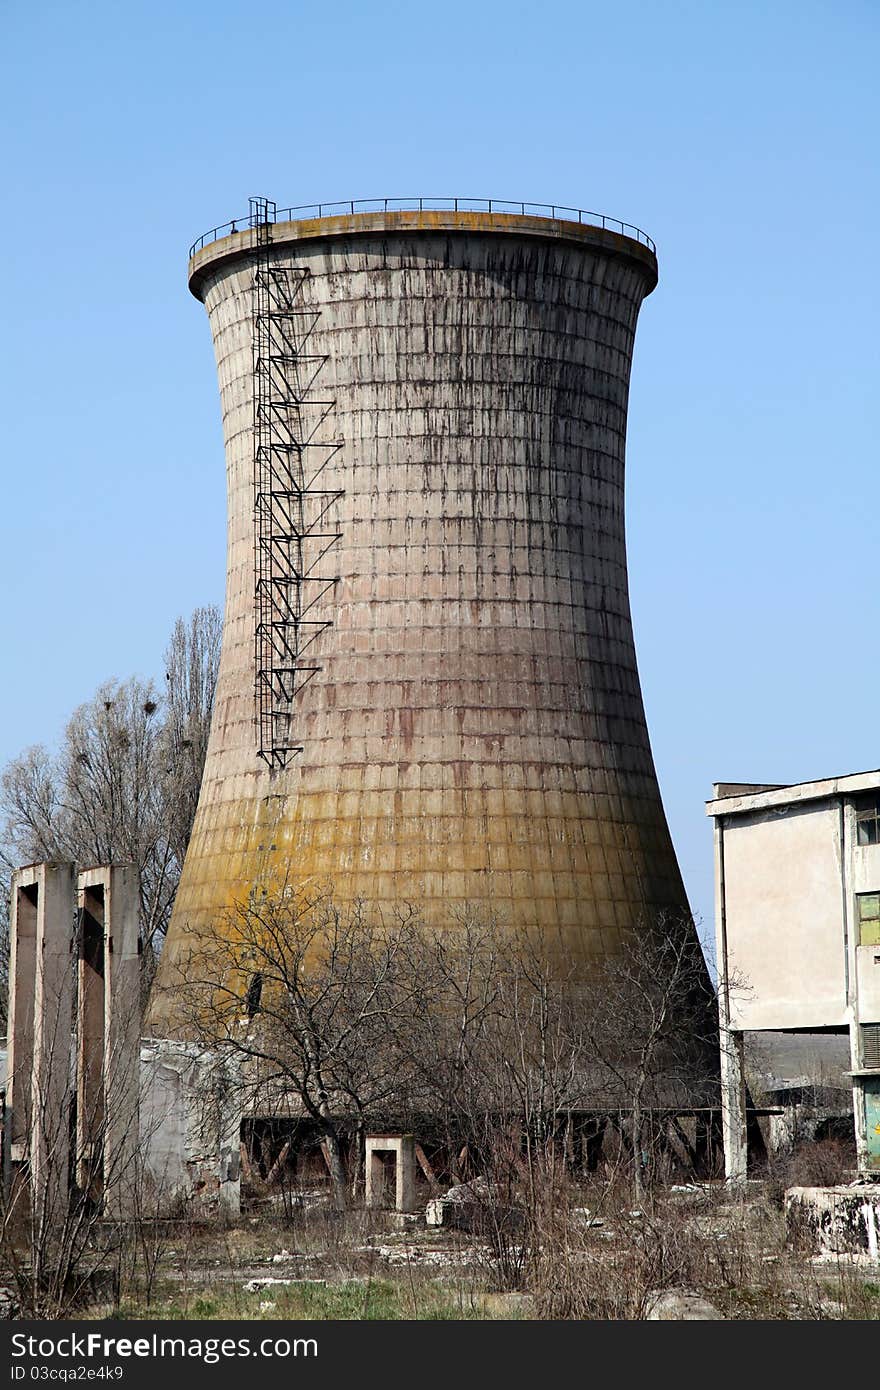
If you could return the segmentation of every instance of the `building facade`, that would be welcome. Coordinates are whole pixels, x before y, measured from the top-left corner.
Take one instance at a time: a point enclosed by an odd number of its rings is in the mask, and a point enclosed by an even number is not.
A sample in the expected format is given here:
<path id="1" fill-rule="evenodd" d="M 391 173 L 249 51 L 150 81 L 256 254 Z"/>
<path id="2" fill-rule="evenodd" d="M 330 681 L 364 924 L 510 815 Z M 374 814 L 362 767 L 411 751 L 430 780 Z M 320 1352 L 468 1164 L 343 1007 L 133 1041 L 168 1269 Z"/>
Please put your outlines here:
<path id="1" fill-rule="evenodd" d="M 717 783 L 707 809 L 714 821 L 716 930 L 722 1034 L 722 1076 L 728 1177 L 745 1175 L 745 1100 L 742 1041 L 746 1032 L 772 1032 L 846 1034 L 849 1042 L 858 1161 L 860 1169 L 880 1172 L 880 770 L 788 786 Z"/>

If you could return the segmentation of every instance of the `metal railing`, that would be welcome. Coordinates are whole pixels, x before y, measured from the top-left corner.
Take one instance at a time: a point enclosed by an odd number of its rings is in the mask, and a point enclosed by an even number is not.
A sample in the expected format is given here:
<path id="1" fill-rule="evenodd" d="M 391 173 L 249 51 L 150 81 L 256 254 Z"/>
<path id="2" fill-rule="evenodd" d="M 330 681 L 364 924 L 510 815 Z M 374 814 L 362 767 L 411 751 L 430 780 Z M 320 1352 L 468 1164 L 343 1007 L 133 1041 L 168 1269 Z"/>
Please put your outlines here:
<path id="1" fill-rule="evenodd" d="M 636 240 L 656 255 L 656 244 L 646 233 L 636 226 L 608 216 L 562 205 L 491 199 L 422 197 L 418 198 L 365 199 L 307 205 L 278 210 L 274 220 L 280 222 L 337 216 L 352 216 L 359 213 L 399 211 L 442 211 L 504 213 L 519 216 L 537 216 L 572 222 L 613 231 Z M 246 216 L 215 227 L 200 237 L 190 248 L 190 257 L 207 245 L 225 236 L 251 227 L 250 219 Z"/>

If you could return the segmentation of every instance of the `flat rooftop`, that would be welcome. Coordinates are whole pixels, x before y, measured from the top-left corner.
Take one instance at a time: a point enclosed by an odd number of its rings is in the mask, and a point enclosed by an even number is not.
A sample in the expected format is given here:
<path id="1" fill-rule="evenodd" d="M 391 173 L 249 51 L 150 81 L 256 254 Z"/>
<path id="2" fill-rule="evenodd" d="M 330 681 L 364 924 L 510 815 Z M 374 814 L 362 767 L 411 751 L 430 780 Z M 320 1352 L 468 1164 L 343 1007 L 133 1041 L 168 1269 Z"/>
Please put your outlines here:
<path id="1" fill-rule="evenodd" d="M 744 814 L 752 811 L 854 795 L 880 789 L 880 769 L 788 785 L 736 783 L 720 782 L 713 784 L 713 798 L 706 803 L 707 815 L 712 816 Z"/>

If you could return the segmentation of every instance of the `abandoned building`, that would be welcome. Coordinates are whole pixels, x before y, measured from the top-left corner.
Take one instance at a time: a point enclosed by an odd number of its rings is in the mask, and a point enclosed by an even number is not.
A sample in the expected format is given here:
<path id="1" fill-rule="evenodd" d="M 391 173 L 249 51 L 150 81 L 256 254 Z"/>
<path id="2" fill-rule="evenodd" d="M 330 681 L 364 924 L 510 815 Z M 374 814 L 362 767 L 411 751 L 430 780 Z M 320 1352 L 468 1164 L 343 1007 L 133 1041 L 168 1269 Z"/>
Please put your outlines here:
<path id="1" fill-rule="evenodd" d="M 130 867 L 39 863 L 14 875 L 4 1150 L 5 1182 L 26 1170 L 35 1211 L 63 1207 L 72 1184 L 114 1217 L 130 1211 L 141 1176 L 159 1203 L 201 1195 L 229 1213 L 239 1209 L 241 1171 L 260 1161 L 262 1177 L 331 1162 L 318 1143 L 295 1149 L 299 1120 L 288 1095 L 249 1111 L 234 1066 L 194 1044 L 175 1015 L 169 982 L 227 929 L 229 910 L 285 884 L 327 887 L 340 905 L 360 903 L 383 919 L 412 904 L 426 925 L 453 931 L 457 912 L 482 912 L 502 943 L 524 928 L 538 937 L 548 958 L 619 959 L 633 933 L 671 914 L 697 945 L 653 766 L 639 683 L 628 599 L 623 503 L 626 414 L 636 316 L 658 279 L 654 243 L 636 228 L 572 209 L 453 200 L 358 203 L 285 210 L 253 198 L 248 218 L 212 230 L 190 249 L 189 288 L 208 310 L 219 374 L 228 482 L 227 592 L 219 679 L 198 809 L 156 985 L 140 1019 L 137 885 Z M 709 1166 L 720 1116 L 728 1178 L 746 1177 L 748 1121 L 760 1113 L 770 1148 L 829 1132 L 853 1109 L 859 1168 L 880 1171 L 880 772 L 792 786 L 717 785 L 707 811 L 714 818 L 721 1045 L 714 1039 L 658 1109 L 672 1147 Z M 433 1219 L 444 1219 L 435 1173 L 419 1135 L 391 1130 L 364 1135 L 366 1204 L 412 1209 L 430 1192 Z M 589 1168 L 604 1134 L 601 1107 L 570 1118 L 566 1145 Z M 260 972 L 245 980 L 236 1025 L 246 1029 L 260 1008 Z M 746 1051 L 763 1100 L 747 1106 Z M 700 956 L 700 989 L 713 994 Z"/>
<path id="2" fill-rule="evenodd" d="M 865 1173 L 880 1172 L 880 772 L 875 771 L 787 786 L 719 783 L 706 810 L 714 821 L 716 925 L 726 1171 L 732 1179 L 746 1176 L 748 1152 L 745 1072 L 749 1054 L 776 1117 L 779 1142 L 840 1132 L 840 1117 L 853 1114 L 858 1168 Z"/>
<path id="3" fill-rule="evenodd" d="M 237 1203 L 239 1150 L 234 1077 L 210 1074 L 211 1117 L 194 1120 L 190 1103 L 203 1064 L 175 1019 L 167 986 L 238 904 L 284 883 L 328 887 L 339 904 L 361 903 L 387 921 L 411 904 L 429 926 L 448 928 L 462 910 L 484 914 L 502 939 L 523 928 L 539 936 L 549 958 L 565 949 L 587 961 L 614 958 L 630 933 L 672 914 L 697 944 L 657 782 L 641 696 L 630 613 L 624 528 L 624 456 L 630 374 L 638 310 L 659 276 L 654 244 L 639 228 L 569 208 L 450 200 L 356 203 L 285 210 L 253 198 L 249 216 L 209 232 L 190 249 L 189 288 L 208 310 L 218 369 L 228 481 L 227 587 L 221 661 L 199 806 L 144 1028 L 120 992 L 136 962 L 136 928 L 113 868 L 79 874 L 73 865 L 41 865 L 16 876 L 13 928 L 19 932 L 10 1023 L 9 1155 L 40 1152 L 48 1131 L 21 1068 L 45 1096 L 50 1056 L 63 1089 L 65 1040 L 56 1024 L 71 1004 L 63 963 L 78 942 L 76 1085 L 79 1127 L 106 1118 L 111 1082 L 124 1098 L 119 1134 L 139 1136 L 138 1152 L 161 1187 L 209 1186 L 228 1207 Z M 691 1144 L 706 1149 L 717 1103 L 717 1047 L 712 1046 L 693 1075 Z M 416 1145 L 376 1135 L 370 1159 L 371 1194 L 394 1153 L 400 1202 L 408 1203 Z M 113 1200 L 121 1138 L 102 1145 L 78 1179 Z M 256 975 L 245 992 L 259 1006 Z M 275 1115 L 244 1117 L 270 1126 Z"/>
<path id="4" fill-rule="evenodd" d="M 401 904 L 415 904 L 426 923 L 448 924 L 462 908 L 491 915 L 499 931 L 534 928 L 548 941 L 588 953 L 614 953 L 622 928 L 687 904 L 659 793 L 640 693 L 628 597 L 623 501 L 627 400 L 637 314 L 658 277 L 654 245 L 639 229 L 571 209 L 452 200 L 330 205 L 277 212 L 274 204 L 255 198 L 249 218 L 213 230 L 192 247 L 188 285 L 207 310 L 217 359 L 226 449 L 229 527 L 225 623 L 214 716 L 197 815 L 160 968 L 160 987 L 196 939 L 257 886 L 280 881 L 329 885 L 338 903 L 360 902 L 389 918 Z M 152 1031 L 168 1031 L 159 991 L 147 1016 Z"/>

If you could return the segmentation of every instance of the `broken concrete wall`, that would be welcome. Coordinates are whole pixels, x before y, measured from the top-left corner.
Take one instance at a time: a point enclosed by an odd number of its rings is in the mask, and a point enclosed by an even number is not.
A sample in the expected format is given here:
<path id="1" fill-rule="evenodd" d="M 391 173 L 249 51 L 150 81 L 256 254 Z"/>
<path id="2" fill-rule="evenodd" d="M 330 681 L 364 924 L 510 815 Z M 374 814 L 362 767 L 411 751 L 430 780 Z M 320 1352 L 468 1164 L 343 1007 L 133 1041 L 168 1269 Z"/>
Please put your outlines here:
<path id="1" fill-rule="evenodd" d="M 147 1039 L 141 1045 L 141 1145 L 145 1199 L 153 1204 L 157 1213 L 166 1212 L 186 1203 L 232 1216 L 240 1211 L 240 1144 L 241 1104 L 237 1075 L 231 1063 L 183 1042 Z"/>
<path id="2" fill-rule="evenodd" d="M 141 1147 L 146 1177 L 158 1207 L 168 1209 L 184 1200 L 236 1214 L 239 1206 L 239 1138 L 241 1109 L 234 1078 L 228 1065 L 188 1044 L 150 1039 L 141 1046 Z"/>
<path id="3" fill-rule="evenodd" d="M 141 1215 L 167 1214 L 185 1202 L 230 1215 L 238 1214 L 240 1199 L 239 1150 L 241 1107 L 235 1076 L 230 1067 L 179 1042 L 147 1040 L 140 1045 L 140 1133 L 136 1202 Z M 0 1048 L 0 1091 L 5 1091 L 7 1052 Z"/>

